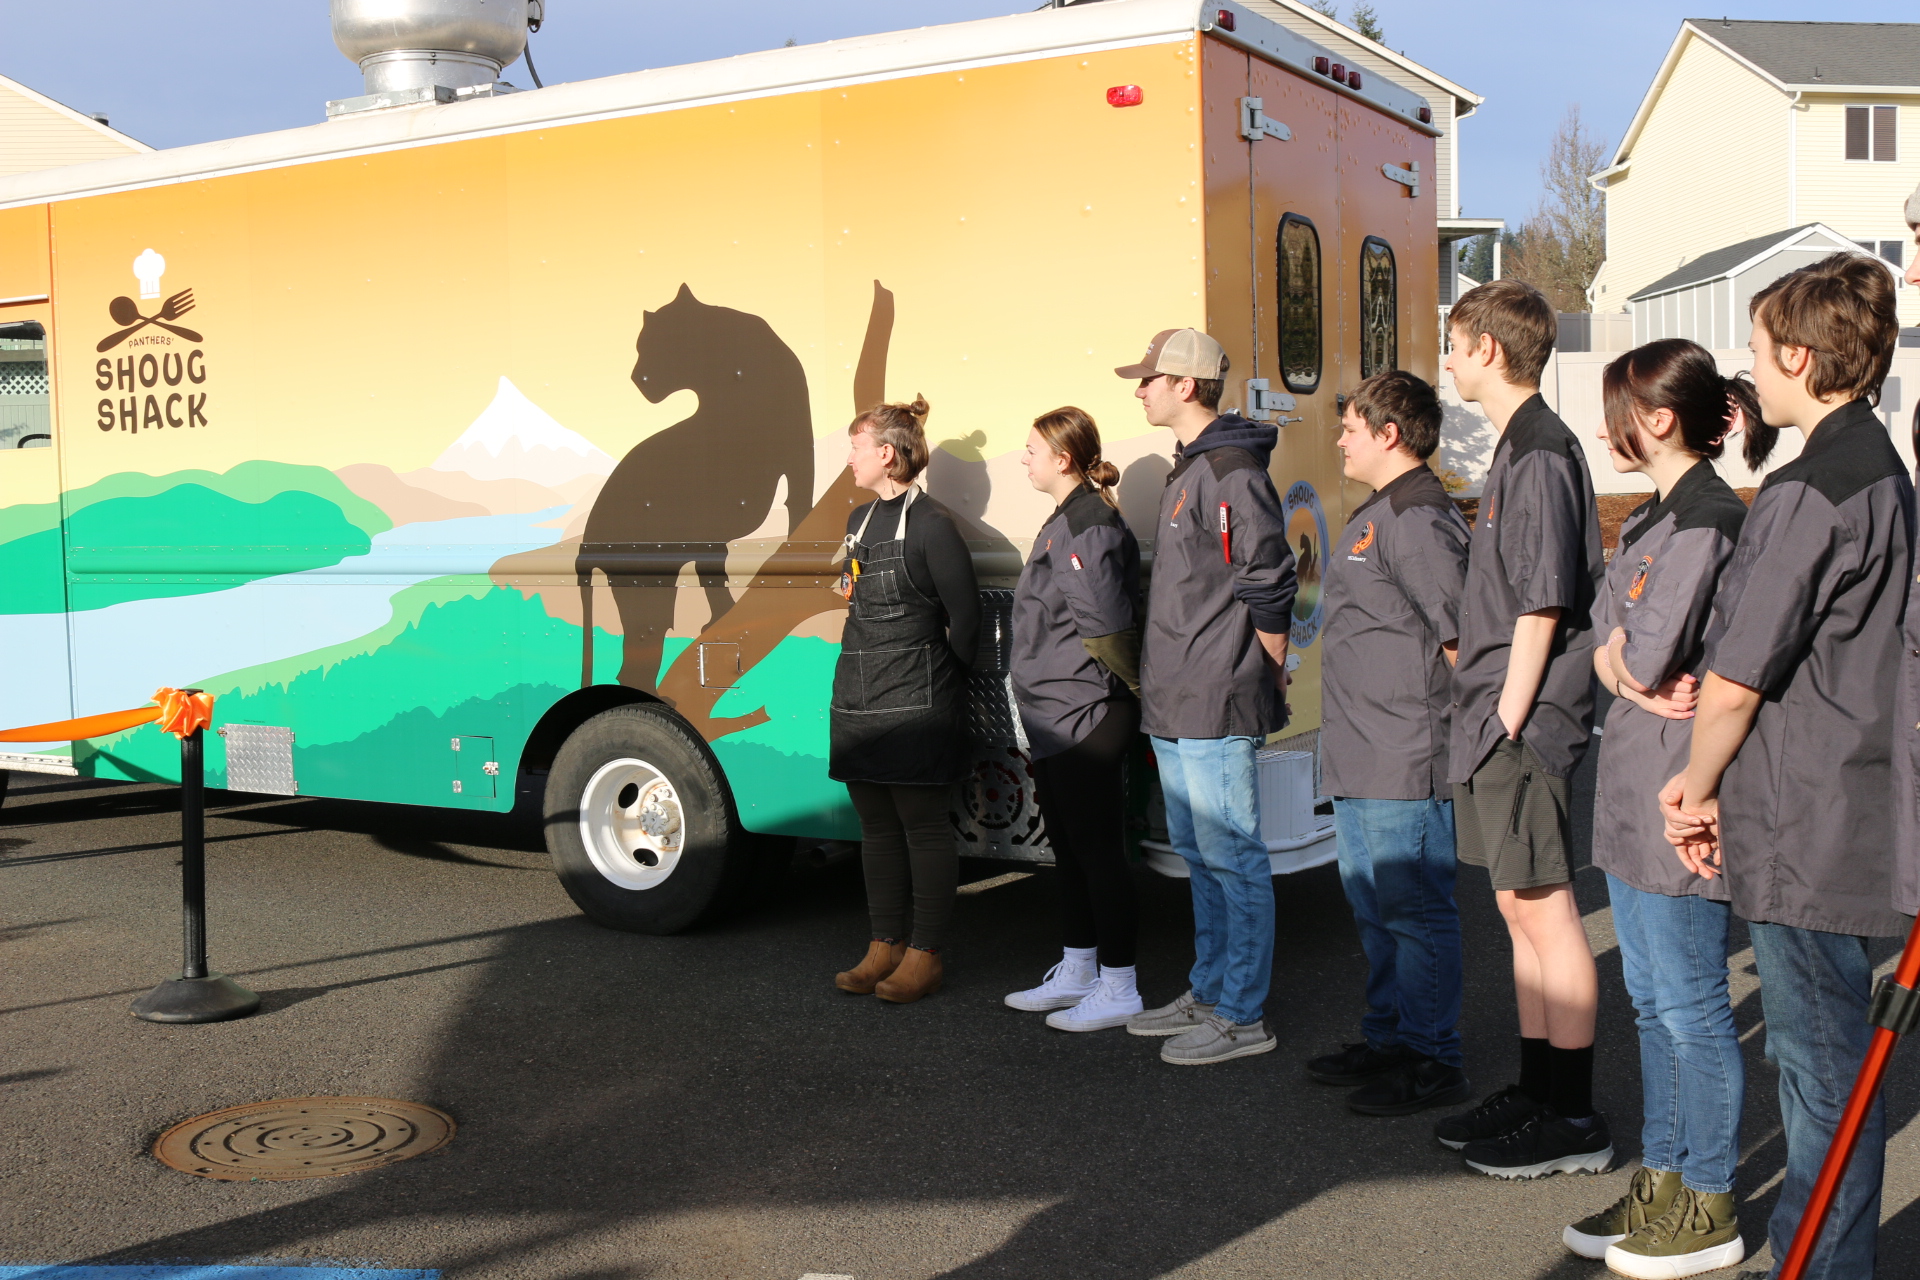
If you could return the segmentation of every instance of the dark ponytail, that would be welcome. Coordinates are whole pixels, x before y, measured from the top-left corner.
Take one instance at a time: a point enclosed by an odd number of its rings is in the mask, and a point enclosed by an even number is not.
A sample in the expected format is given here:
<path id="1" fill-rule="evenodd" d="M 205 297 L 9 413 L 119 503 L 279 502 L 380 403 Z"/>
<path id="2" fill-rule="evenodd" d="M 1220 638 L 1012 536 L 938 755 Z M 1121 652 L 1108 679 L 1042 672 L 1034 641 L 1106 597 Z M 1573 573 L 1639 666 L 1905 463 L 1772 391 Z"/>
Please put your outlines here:
<path id="1" fill-rule="evenodd" d="M 1637 462 L 1646 460 L 1637 418 L 1651 416 L 1663 407 L 1674 413 L 1680 446 L 1698 457 L 1717 459 L 1723 454 L 1726 434 L 1741 425 L 1746 433 L 1742 455 L 1749 469 L 1757 469 L 1773 451 L 1779 429 L 1763 422 L 1752 382 L 1746 377 L 1723 378 L 1711 354 L 1697 343 L 1683 339 L 1661 339 L 1629 351 L 1607 364 L 1602 381 L 1604 418 L 1613 449 Z"/>

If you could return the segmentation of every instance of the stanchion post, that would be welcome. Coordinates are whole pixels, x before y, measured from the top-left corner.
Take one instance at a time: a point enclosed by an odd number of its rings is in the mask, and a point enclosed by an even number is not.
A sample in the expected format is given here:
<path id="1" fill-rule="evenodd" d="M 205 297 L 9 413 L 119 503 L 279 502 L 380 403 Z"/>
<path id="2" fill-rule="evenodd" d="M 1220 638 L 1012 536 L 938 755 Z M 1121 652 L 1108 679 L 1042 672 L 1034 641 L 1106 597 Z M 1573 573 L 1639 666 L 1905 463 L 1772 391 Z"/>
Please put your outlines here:
<path id="1" fill-rule="evenodd" d="M 204 731 L 197 727 L 181 738 L 181 864 L 183 961 L 180 977 L 163 982 L 132 1004 L 133 1014 L 147 1021 L 167 1023 L 196 1023 L 226 1020 L 246 1016 L 259 1008 L 259 996 L 222 974 L 209 972 L 207 961 L 205 909 L 204 796 Z M 199 690 L 184 690 L 190 696 Z"/>

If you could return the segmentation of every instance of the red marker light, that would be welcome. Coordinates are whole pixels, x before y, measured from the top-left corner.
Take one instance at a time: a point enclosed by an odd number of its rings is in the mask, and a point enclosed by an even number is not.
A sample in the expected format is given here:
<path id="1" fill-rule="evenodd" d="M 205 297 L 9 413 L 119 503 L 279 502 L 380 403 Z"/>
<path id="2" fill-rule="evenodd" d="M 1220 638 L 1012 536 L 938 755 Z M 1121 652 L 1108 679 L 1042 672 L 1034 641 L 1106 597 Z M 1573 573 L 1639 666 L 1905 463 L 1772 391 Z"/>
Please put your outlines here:
<path id="1" fill-rule="evenodd" d="M 1433 114 L 1430 107 L 1422 107 L 1418 109 L 1417 116 L 1421 123 L 1431 124 L 1433 119 Z"/>
<path id="2" fill-rule="evenodd" d="M 1337 81 L 1344 81 L 1346 77 L 1346 69 L 1343 64 L 1333 63 L 1330 68 L 1330 73 L 1332 78 Z"/>
<path id="3" fill-rule="evenodd" d="M 1230 10 L 1224 9 L 1218 9 L 1215 16 L 1215 25 L 1220 28 L 1231 32 L 1236 29 L 1236 21 L 1234 13 Z"/>
<path id="4" fill-rule="evenodd" d="M 1321 56 L 1313 58 L 1313 69 L 1316 73 L 1324 75 L 1330 74 L 1330 58 Z"/>
<path id="5" fill-rule="evenodd" d="M 1111 107 L 1128 107 L 1140 105 L 1144 99 L 1143 89 L 1137 85 L 1120 85 L 1107 88 L 1106 101 Z"/>
<path id="6" fill-rule="evenodd" d="M 1362 89 L 1362 73 L 1356 69 L 1348 73 L 1347 81 L 1350 88 L 1357 91 Z"/>

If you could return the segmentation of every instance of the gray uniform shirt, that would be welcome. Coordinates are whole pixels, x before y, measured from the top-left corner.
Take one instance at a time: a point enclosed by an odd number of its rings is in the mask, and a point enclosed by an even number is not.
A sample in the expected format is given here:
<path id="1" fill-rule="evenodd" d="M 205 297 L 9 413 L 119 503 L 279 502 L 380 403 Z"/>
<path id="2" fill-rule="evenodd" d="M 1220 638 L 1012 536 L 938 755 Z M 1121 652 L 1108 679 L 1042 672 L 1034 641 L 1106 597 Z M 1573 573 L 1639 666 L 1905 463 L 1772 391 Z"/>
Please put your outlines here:
<path id="1" fill-rule="evenodd" d="M 1439 793 L 1446 799 L 1448 738 L 1451 729 L 1452 671 L 1440 647 L 1458 638 L 1457 607 L 1466 574 L 1469 529 L 1433 472 L 1422 464 L 1392 481 L 1359 505 L 1326 557 L 1325 577 L 1327 623 L 1322 635 L 1322 791 L 1343 798 L 1422 800 Z"/>
<path id="2" fill-rule="evenodd" d="M 1664 499 L 1650 499 L 1627 517 L 1593 610 L 1596 645 L 1606 645 L 1615 627 L 1627 633 L 1621 656 L 1629 673 L 1649 688 L 1683 672 L 1702 673 L 1705 638 L 1719 581 L 1733 554 L 1748 509 L 1707 460 L 1702 460 L 1676 482 Z M 1594 864 L 1638 890 L 1672 896 L 1697 894 L 1721 902 L 1729 898 L 1725 877 L 1705 879 L 1687 869 L 1666 839 L 1657 801 L 1658 791 L 1687 766 L 1693 721 L 1667 719 L 1618 697 L 1609 709 L 1599 750 L 1592 848 Z"/>
<path id="3" fill-rule="evenodd" d="M 1895 830 L 1893 908 L 1907 917 L 1920 914 L 1920 575 L 1910 573 L 1903 623 L 1903 639 L 1898 660 L 1900 673 L 1894 727 L 1892 764 Z"/>
<path id="4" fill-rule="evenodd" d="M 1551 775 L 1570 776 L 1588 746 L 1592 718 L 1591 607 L 1604 565 L 1594 494 L 1582 446 L 1537 393 L 1516 411 L 1503 434 L 1485 482 L 1471 537 L 1468 573 L 1462 604 L 1449 781 L 1466 783 L 1506 733 L 1498 713 L 1517 617 L 1555 607 L 1563 611 L 1553 636 L 1545 675 L 1521 737 Z"/>
<path id="5" fill-rule="evenodd" d="M 1011 671 L 1014 689 L 1034 759 L 1057 755 L 1084 739 L 1098 725 L 1111 699 L 1132 696 L 1124 682 L 1091 657 L 1082 641 L 1129 631 L 1138 625 L 1140 557 L 1137 541 L 1122 518 L 1091 486 L 1083 486 L 1060 505 L 1038 533 L 1014 596 Z"/>
<path id="6" fill-rule="evenodd" d="M 1285 726 L 1284 707 L 1256 630 L 1287 634 L 1296 590 L 1295 559 L 1287 543 L 1281 504 L 1265 469 L 1279 429 L 1226 413 L 1180 451 L 1162 494 L 1142 651 L 1142 730 L 1150 735 L 1173 738 L 1263 737 Z M 1223 543 L 1221 520 L 1229 526 Z"/>
<path id="7" fill-rule="evenodd" d="M 1716 601 L 1707 644 L 1711 671 L 1764 693 L 1754 727 L 1724 776 L 1720 796 L 1722 854 L 1734 909 L 1744 919 L 1859 936 L 1886 936 L 1904 932 L 1905 922 L 1893 910 L 1893 720 L 1902 644 L 1902 610 L 1911 573 L 1913 490 L 1886 430 L 1863 400 L 1836 409 L 1814 430 L 1802 454 L 1767 477 L 1756 497 Z"/>

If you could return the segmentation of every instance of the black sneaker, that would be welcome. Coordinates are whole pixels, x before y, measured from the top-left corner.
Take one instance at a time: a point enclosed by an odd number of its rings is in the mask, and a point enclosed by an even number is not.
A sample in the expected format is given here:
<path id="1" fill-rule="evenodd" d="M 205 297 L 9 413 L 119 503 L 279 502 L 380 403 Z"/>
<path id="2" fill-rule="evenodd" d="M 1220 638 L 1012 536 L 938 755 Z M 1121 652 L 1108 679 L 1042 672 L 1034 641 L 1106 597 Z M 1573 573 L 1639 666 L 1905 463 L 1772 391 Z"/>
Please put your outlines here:
<path id="1" fill-rule="evenodd" d="M 1559 1172 L 1604 1173 L 1613 1160 L 1613 1150 L 1605 1118 L 1596 1114 L 1584 1129 L 1547 1108 L 1540 1108 L 1516 1131 L 1500 1138 L 1485 1139 L 1467 1144 L 1462 1153 L 1470 1166 L 1491 1176 L 1509 1179 L 1531 1179 Z"/>
<path id="2" fill-rule="evenodd" d="M 1355 1090 L 1346 1100 L 1349 1108 L 1358 1114 L 1377 1116 L 1409 1115 L 1435 1107 L 1456 1105 L 1472 1097 L 1473 1086 L 1461 1067 L 1445 1065 L 1430 1057 L 1418 1056 L 1402 1063 L 1399 1068 Z"/>
<path id="3" fill-rule="evenodd" d="M 1470 1142 L 1501 1137 L 1513 1132 L 1542 1107 L 1517 1085 L 1510 1085 L 1489 1095 L 1473 1110 L 1440 1120 L 1434 1127 L 1435 1138 L 1450 1149 L 1461 1150 Z"/>
<path id="4" fill-rule="evenodd" d="M 1314 1058 L 1306 1063 L 1306 1071 L 1312 1079 L 1323 1084 L 1350 1088 L 1367 1083 L 1399 1068 L 1410 1056 L 1405 1047 L 1396 1045 L 1380 1051 L 1365 1042 L 1343 1045 L 1341 1052 Z"/>

